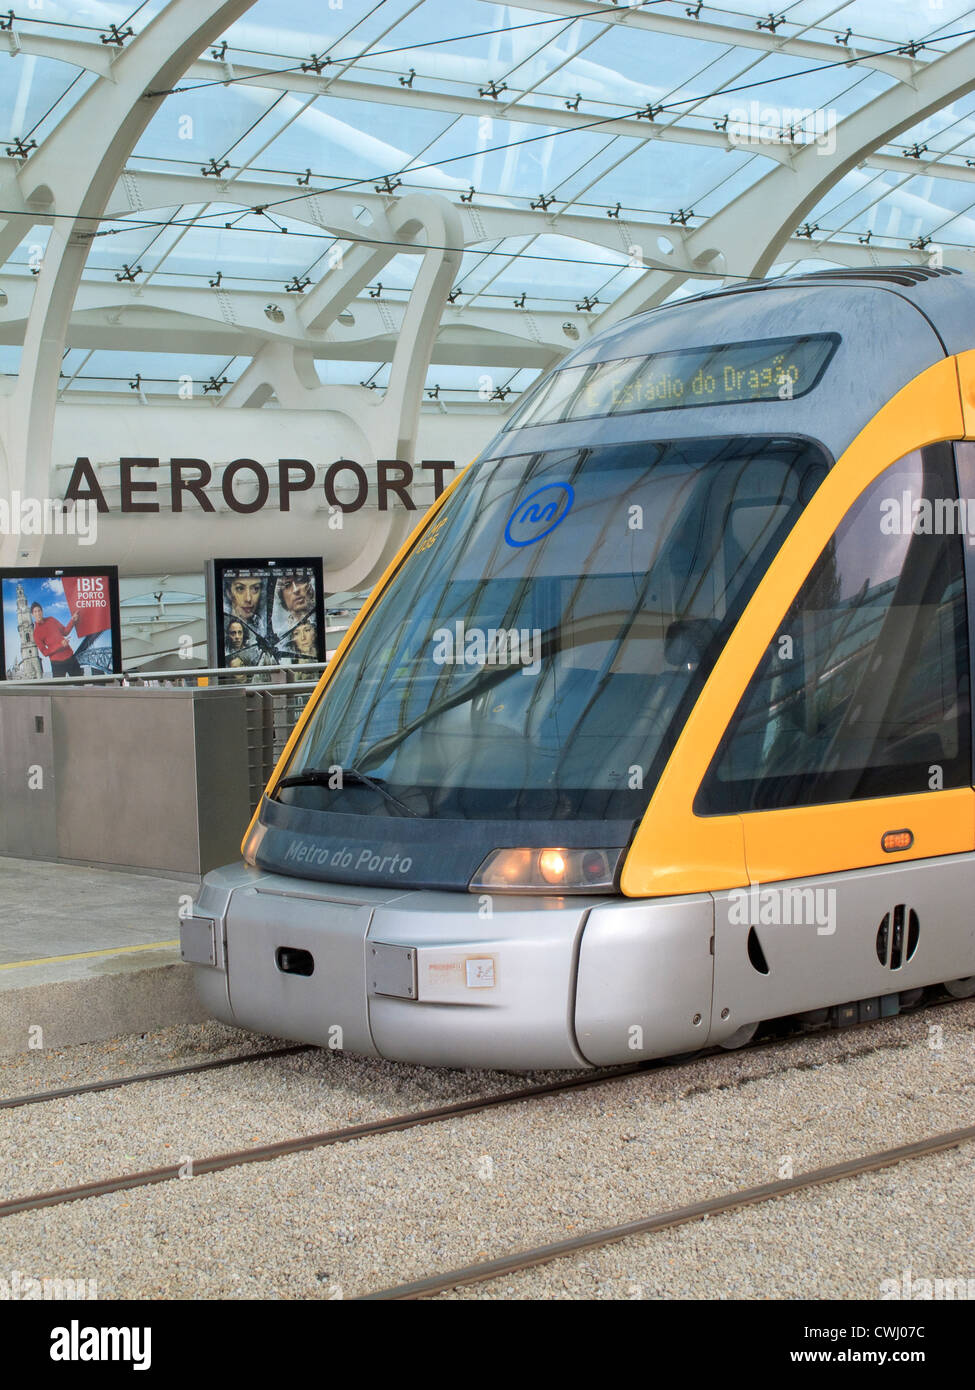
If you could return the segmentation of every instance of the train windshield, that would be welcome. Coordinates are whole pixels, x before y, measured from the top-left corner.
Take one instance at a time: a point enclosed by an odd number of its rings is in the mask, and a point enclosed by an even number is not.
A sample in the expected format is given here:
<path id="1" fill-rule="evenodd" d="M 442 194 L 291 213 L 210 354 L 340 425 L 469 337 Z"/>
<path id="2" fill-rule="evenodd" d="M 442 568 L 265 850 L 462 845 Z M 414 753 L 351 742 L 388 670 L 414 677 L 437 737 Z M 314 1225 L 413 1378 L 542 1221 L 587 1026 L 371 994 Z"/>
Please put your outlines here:
<path id="1" fill-rule="evenodd" d="M 552 451 L 480 462 L 472 467 L 406 560 L 342 661 L 294 752 L 279 799 L 284 804 L 347 814 L 505 820 L 630 819 L 642 814 L 678 732 L 747 599 L 828 468 L 823 453 L 809 441 L 769 437 L 696 440 Z"/>

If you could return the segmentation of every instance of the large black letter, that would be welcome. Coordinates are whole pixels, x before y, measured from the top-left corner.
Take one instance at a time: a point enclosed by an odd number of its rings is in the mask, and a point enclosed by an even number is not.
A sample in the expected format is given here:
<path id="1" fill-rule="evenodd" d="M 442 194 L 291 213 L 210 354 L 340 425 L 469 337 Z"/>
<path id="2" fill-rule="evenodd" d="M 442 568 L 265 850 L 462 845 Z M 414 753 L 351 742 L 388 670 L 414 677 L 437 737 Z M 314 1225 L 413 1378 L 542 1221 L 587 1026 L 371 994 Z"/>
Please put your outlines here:
<path id="1" fill-rule="evenodd" d="M 238 459 L 229 464 L 225 469 L 222 476 L 222 492 L 228 506 L 237 513 L 251 513 L 261 509 L 265 504 L 269 495 L 269 482 L 266 471 L 258 462 L 248 459 Z M 249 469 L 253 471 L 258 481 L 258 491 L 256 499 L 250 503 L 240 502 L 235 496 L 233 490 L 233 481 L 237 474 L 245 469 Z"/>
<path id="2" fill-rule="evenodd" d="M 211 481 L 212 474 L 209 464 L 203 460 L 186 458 L 173 458 L 170 463 L 172 508 L 173 513 L 181 513 L 183 509 L 182 492 L 188 492 L 194 497 L 203 511 L 212 513 L 216 510 L 211 500 L 204 491 L 205 486 Z M 190 468 L 197 470 L 199 476 L 194 480 L 184 480 L 183 471 Z"/>
<path id="3" fill-rule="evenodd" d="M 348 459 L 340 459 L 329 467 L 324 478 L 324 491 L 328 504 L 345 512 L 355 512 L 363 507 L 368 492 L 368 479 L 364 469 L 358 464 Z M 335 495 L 334 480 L 336 474 L 348 470 L 355 475 L 358 486 L 358 492 L 354 501 L 346 504 L 340 503 Z"/>
<path id="4" fill-rule="evenodd" d="M 121 507 L 122 513 L 158 513 L 160 509 L 158 502 L 135 502 L 132 495 L 137 492 L 156 492 L 156 481 L 133 481 L 132 474 L 133 467 L 158 468 L 160 461 L 156 458 L 129 457 L 120 459 Z"/>
<path id="5" fill-rule="evenodd" d="M 307 490 L 313 486 L 315 477 L 315 470 L 307 461 L 295 459 L 280 459 L 278 464 L 279 480 L 279 508 L 281 512 L 290 511 L 290 496 L 292 492 L 299 492 Z M 290 474 L 293 469 L 299 469 L 304 482 L 293 485 L 290 480 Z"/>
<path id="6" fill-rule="evenodd" d="M 103 514 L 110 512 L 110 508 L 105 498 L 90 460 L 86 457 L 78 457 L 64 495 L 64 500 L 86 501 L 95 500 L 98 513 Z M 88 491 L 82 492 L 81 487 L 82 483 L 86 484 Z"/>
<path id="7" fill-rule="evenodd" d="M 377 461 L 378 479 L 378 511 L 388 511 L 388 492 L 393 491 L 406 510 L 416 510 L 415 505 L 407 489 L 413 478 L 413 470 L 410 464 L 399 460 L 382 460 Z M 388 472 L 391 468 L 397 470 L 402 474 L 398 479 L 389 477 Z"/>
<path id="8" fill-rule="evenodd" d="M 454 470 L 456 464 L 452 461 L 434 460 L 432 461 L 422 461 L 421 466 L 422 470 L 433 471 L 435 476 L 435 499 L 439 497 L 445 489 L 445 485 L 443 476 L 445 472 Z"/>

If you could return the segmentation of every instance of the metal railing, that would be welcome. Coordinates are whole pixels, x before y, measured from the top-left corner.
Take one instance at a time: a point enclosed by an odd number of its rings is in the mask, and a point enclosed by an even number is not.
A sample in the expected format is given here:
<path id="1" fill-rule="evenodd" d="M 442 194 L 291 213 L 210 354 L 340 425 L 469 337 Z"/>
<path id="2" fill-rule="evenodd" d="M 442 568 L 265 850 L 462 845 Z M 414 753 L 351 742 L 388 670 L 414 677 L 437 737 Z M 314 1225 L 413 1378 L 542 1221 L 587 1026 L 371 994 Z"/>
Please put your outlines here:
<path id="1" fill-rule="evenodd" d="M 250 810 L 256 809 L 264 789 L 279 758 L 325 667 L 325 662 L 296 665 L 262 666 L 232 669 L 220 668 L 142 672 L 137 670 L 99 676 L 45 678 L 40 680 L 0 682 L 0 698 L 5 689 L 59 691 L 75 688 L 182 689 L 239 689 L 245 699 L 246 748 Z"/>
<path id="2" fill-rule="evenodd" d="M 116 673 L 67 677 L 45 677 L 35 680 L 10 680 L 0 683 L 0 694 L 5 686 L 39 689 L 95 686 L 125 688 L 188 688 L 212 686 L 247 686 L 251 688 L 284 684 L 316 684 L 328 662 L 225 668 L 189 668 L 145 671 L 137 668 Z"/>
<path id="3" fill-rule="evenodd" d="M 250 687 L 245 690 L 250 807 L 252 813 L 259 803 L 265 787 L 298 720 L 318 682 L 288 684 L 284 688 Z"/>

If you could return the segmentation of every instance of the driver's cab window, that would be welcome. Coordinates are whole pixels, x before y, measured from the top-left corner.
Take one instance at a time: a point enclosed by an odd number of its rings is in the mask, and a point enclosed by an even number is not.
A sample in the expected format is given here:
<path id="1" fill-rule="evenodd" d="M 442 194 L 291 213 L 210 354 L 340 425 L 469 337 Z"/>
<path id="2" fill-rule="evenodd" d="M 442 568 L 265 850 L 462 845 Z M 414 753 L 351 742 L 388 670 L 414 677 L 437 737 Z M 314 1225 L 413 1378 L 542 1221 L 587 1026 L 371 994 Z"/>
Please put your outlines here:
<path id="1" fill-rule="evenodd" d="M 971 778 L 968 639 L 963 564 L 963 535 L 950 445 L 940 445 L 909 454 L 890 467 L 855 503 L 827 545 L 775 635 L 740 704 L 699 793 L 695 808 L 699 814 L 742 812 L 912 793 L 969 785 Z"/>

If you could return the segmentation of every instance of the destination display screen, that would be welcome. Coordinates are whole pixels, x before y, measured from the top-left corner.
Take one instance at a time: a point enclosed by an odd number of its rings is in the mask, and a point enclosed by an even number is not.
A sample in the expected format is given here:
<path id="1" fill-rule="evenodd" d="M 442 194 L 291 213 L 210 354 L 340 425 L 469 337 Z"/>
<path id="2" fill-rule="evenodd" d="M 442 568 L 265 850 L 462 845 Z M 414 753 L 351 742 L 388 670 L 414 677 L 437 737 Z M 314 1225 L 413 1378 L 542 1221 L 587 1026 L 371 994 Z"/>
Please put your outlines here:
<path id="1" fill-rule="evenodd" d="M 511 421 L 508 428 L 666 409 L 792 400 L 806 394 L 818 383 L 840 340 L 837 334 L 811 335 L 681 349 L 564 369 L 556 373 Z"/>

